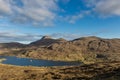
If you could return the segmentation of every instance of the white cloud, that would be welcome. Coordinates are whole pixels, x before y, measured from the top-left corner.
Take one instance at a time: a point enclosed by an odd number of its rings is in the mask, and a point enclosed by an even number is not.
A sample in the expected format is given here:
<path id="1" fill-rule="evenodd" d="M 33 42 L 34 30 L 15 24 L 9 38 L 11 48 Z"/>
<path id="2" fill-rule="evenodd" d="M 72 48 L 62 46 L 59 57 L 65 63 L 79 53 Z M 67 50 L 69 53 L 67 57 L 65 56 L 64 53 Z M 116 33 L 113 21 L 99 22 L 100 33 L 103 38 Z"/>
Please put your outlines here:
<path id="1" fill-rule="evenodd" d="M 82 2 L 85 2 L 85 6 L 89 9 L 85 10 L 80 10 L 80 13 L 78 10 L 76 14 L 68 15 L 64 17 L 62 17 L 62 20 L 64 20 L 68 22 L 73 24 L 77 21 L 78 21 L 83 18 L 87 16 L 94 16 L 107 17 L 116 16 L 120 16 L 120 0 L 86 0 Z"/>
<path id="2" fill-rule="evenodd" d="M 95 13 L 99 14 L 99 15 L 107 17 L 105 16 L 120 16 L 120 0 L 92 0 L 87 2 L 89 7 L 91 7 Z"/>
<path id="3" fill-rule="evenodd" d="M 0 32 L 0 43 L 13 42 L 22 42 L 20 43 L 25 42 L 29 43 L 40 39 L 44 36 L 46 35 L 32 34 L 24 34 L 16 33 L 11 31 L 7 32 L 9 31 L 5 32 Z M 53 38 L 63 38 L 69 40 L 70 40 L 81 37 L 82 35 L 83 37 L 83 35 L 71 33 L 52 33 L 47 35 L 50 36 Z"/>
<path id="4" fill-rule="evenodd" d="M 4 16 L 5 13 L 6 14 L 9 15 L 8 17 L 12 20 L 10 21 L 24 23 L 29 22 L 33 23 L 34 22 L 40 24 L 44 26 L 46 26 L 47 23 L 47 26 L 52 24 L 53 23 L 56 16 L 55 11 L 56 11 L 58 7 L 55 0 L 21 0 L 18 2 L 19 3 L 15 2 L 18 0 L 0 0 L 0 16 Z M 20 1 L 21 1 L 21 5 L 20 2 Z M 6 15 L 5 16 L 5 17 L 7 16 Z"/>
<path id="5" fill-rule="evenodd" d="M 108 33 L 110 31 L 104 30 L 100 30 L 100 31 L 88 33 L 56 33 L 50 34 L 48 35 L 54 38 L 63 38 L 69 40 L 77 39 L 77 38 L 91 36 L 98 36 L 102 34 Z"/>
<path id="6" fill-rule="evenodd" d="M 67 16 L 67 19 L 70 21 L 68 22 L 73 24 L 78 20 L 82 18 L 83 18 L 83 14 L 79 14 L 77 15 Z"/>
<path id="7" fill-rule="evenodd" d="M 70 0 L 0 0 L 0 19 L 6 17 L 11 21 L 17 23 L 30 23 L 34 25 L 49 26 L 54 25 L 54 22 L 58 20 L 59 22 L 59 18 L 57 13 L 59 13 L 59 12 L 60 10 L 64 12 L 64 9 L 60 9 L 57 3 L 61 2 L 64 3 L 69 3 Z M 63 17 L 61 21 L 63 21 L 65 20 L 70 23 L 74 23 L 80 19 L 88 15 L 92 12 L 93 15 L 97 13 L 98 15 L 107 16 L 120 16 L 120 0 L 85 0 L 87 7 L 89 7 L 89 12 L 88 10 L 86 11 L 84 10 L 76 11 L 76 14 L 69 15 L 65 16 L 61 14 L 58 15 Z M 84 12 L 79 12 L 82 11 Z M 67 10 L 66 11 L 67 13 Z"/>
<path id="8" fill-rule="evenodd" d="M 29 43 L 40 39 L 44 36 L 46 35 L 41 34 L 32 34 L 18 33 L 18 31 L 1 31 L 0 34 L 0 43 L 13 42 L 14 42 Z M 47 35 L 52 37 L 53 38 L 63 38 L 68 40 L 72 40 L 77 38 L 89 36 L 100 36 L 98 35 L 105 33 L 103 34 L 110 32 L 106 30 L 100 30 L 102 31 L 87 33 L 88 34 L 82 33 L 66 33 L 68 32 L 64 33 L 53 33 L 47 34 Z"/>
<path id="9" fill-rule="evenodd" d="M 32 34 L 19 34 L 11 32 L 0 32 L 0 43 L 13 42 L 27 42 L 28 43 L 39 39 L 43 36 L 42 35 Z"/>
<path id="10" fill-rule="evenodd" d="M 69 40 L 70 40 L 81 37 L 82 36 L 84 36 L 80 34 L 68 33 L 52 33 L 54 34 L 50 34 L 48 35 L 54 38 L 63 38 Z"/>
<path id="11" fill-rule="evenodd" d="M 65 17 L 64 16 L 64 20 L 72 24 L 73 24 L 77 21 L 83 18 L 91 13 L 91 11 L 86 11 L 88 10 L 84 11 L 83 11 L 78 14 L 70 15 L 69 15 Z"/>
<path id="12" fill-rule="evenodd" d="M 12 12 L 10 2 L 9 0 L 0 0 L 0 14 L 4 15 L 5 14 L 11 14 Z"/>

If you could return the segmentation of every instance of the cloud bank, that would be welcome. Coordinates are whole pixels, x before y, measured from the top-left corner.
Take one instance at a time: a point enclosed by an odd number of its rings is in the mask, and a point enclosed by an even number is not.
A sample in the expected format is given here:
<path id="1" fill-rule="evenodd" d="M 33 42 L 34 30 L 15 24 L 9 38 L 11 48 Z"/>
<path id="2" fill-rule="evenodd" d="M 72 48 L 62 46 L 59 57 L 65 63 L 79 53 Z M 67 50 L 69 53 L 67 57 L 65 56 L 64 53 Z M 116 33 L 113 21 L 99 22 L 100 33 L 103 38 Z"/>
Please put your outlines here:
<path id="1" fill-rule="evenodd" d="M 2 43 L 11 42 L 15 42 L 28 43 L 38 40 L 44 36 L 46 35 L 29 34 L 19 34 L 8 32 L 0 32 L 0 42 Z M 82 35 L 67 33 L 63 34 L 65 33 L 51 33 L 53 34 L 49 34 L 47 35 L 53 38 L 63 38 L 69 40 L 70 40 L 81 37 Z"/>
<path id="2" fill-rule="evenodd" d="M 32 23 L 36 25 L 38 24 L 42 24 L 43 26 L 47 26 L 52 25 L 56 16 L 55 10 L 56 11 L 58 7 L 55 0 L 0 0 L 0 15 L 4 17 L 8 17 L 12 22 L 22 23 L 26 23 L 27 22 Z"/>
<path id="3" fill-rule="evenodd" d="M 1 43 L 12 42 L 16 42 L 27 43 L 40 39 L 43 35 L 27 34 L 19 34 L 8 32 L 0 32 L 0 41 Z"/>
<path id="4" fill-rule="evenodd" d="M 85 1 L 87 2 L 87 6 L 90 7 L 93 12 L 99 15 L 107 17 L 112 16 L 120 16 L 120 0 L 88 0 L 90 1 Z"/>
<path id="5" fill-rule="evenodd" d="M 41 34 L 42 35 L 38 34 L 23 34 L 11 32 L 0 32 L 0 43 L 16 42 L 25 43 L 26 44 L 40 39 L 44 36 L 46 35 Z M 67 40 L 71 40 L 82 37 L 92 36 L 96 36 L 100 34 L 106 33 L 107 31 L 106 30 L 102 30 L 102 31 L 90 33 L 84 34 L 80 33 L 82 34 L 70 33 L 55 33 L 47 34 L 47 36 L 49 36 L 56 39 L 57 38 L 58 39 L 59 38 L 63 38 Z"/>
<path id="6" fill-rule="evenodd" d="M 55 23 L 55 21 L 59 21 L 59 16 L 62 16 L 62 20 L 60 21 L 64 21 L 65 20 L 70 23 L 74 23 L 80 19 L 81 19 L 90 14 L 95 15 L 95 14 L 101 16 L 107 17 L 112 16 L 120 16 L 120 0 L 83 0 L 84 3 L 85 1 L 86 8 L 89 8 L 89 10 L 80 10 L 75 13 L 77 14 L 75 14 L 64 16 L 62 14 L 58 14 L 61 8 L 58 4 L 60 2 L 62 2 L 64 4 L 70 4 L 68 3 L 72 0 L 0 0 L 0 18 L 6 18 L 10 20 L 11 22 L 20 23 L 30 23 L 34 25 L 47 26 L 53 26 Z M 90 13 L 85 13 L 88 12 Z"/>
<path id="7" fill-rule="evenodd" d="M 1 21 L 4 17 L 5 18 L 10 21 L 14 23 L 19 23 L 23 24 L 26 23 L 34 25 L 39 25 L 42 27 L 47 26 L 51 26 L 55 24 L 55 21 L 61 21 L 69 23 L 73 23 L 72 24 L 89 15 L 90 17 L 91 15 L 97 17 L 101 16 L 104 17 L 111 17 L 115 16 L 120 17 L 120 0 L 80 0 L 83 1 L 86 8 L 85 10 L 79 10 L 75 13 L 71 15 L 67 15 L 59 14 L 59 12 L 61 8 L 58 4 L 60 1 L 64 4 L 66 5 L 69 4 L 70 1 L 73 1 L 71 0 L 0 0 L 0 19 Z M 0 31 L 0 42 L 12 42 L 16 41 L 19 42 L 26 42 L 24 41 L 30 42 L 39 39 L 45 35 L 25 34 L 15 34 L 8 32 L 4 32 Z M 83 35 L 76 34 L 62 33 L 54 33 L 52 34 L 47 34 L 49 35 L 56 38 L 60 37 L 68 39 L 72 39 L 77 38 L 82 36 L 91 35 L 96 35 L 96 33 Z M 0 24 L 0 26 L 4 27 L 9 26 L 6 22 L 5 24 Z M 66 10 L 65 12 L 67 12 Z M 71 6 L 72 8 L 72 5 Z"/>

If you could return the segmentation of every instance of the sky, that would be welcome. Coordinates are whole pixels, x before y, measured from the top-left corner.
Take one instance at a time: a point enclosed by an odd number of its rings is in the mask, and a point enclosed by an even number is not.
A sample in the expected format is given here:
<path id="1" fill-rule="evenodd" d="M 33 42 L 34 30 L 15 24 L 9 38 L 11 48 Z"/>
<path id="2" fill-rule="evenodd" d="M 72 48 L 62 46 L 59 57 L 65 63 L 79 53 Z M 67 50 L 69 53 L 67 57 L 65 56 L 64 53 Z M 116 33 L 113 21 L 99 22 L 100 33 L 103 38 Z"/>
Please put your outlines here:
<path id="1" fill-rule="evenodd" d="M 120 0 L 0 0 L 0 43 L 10 42 L 14 42 L 29 43 L 33 41 L 39 40 L 41 37 L 46 35 L 50 36 L 54 38 L 64 38 L 68 40 L 71 40 L 77 38 L 89 36 L 96 36 L 104 38 L 120 38 Z"/>

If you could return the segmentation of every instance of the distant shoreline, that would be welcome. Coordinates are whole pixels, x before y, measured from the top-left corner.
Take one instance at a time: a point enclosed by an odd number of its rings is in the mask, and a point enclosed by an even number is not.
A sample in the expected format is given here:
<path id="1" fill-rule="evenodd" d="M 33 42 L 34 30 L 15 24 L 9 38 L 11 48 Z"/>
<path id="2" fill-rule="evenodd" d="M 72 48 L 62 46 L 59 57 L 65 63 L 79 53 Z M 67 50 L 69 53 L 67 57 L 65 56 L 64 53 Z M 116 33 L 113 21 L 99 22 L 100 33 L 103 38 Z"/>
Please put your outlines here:
<path id="1" fill-rule="evenodd" d="M 0 58 L 0 63 L 1 63 L 6 60 L 8 60 L 4 58 Z"/>

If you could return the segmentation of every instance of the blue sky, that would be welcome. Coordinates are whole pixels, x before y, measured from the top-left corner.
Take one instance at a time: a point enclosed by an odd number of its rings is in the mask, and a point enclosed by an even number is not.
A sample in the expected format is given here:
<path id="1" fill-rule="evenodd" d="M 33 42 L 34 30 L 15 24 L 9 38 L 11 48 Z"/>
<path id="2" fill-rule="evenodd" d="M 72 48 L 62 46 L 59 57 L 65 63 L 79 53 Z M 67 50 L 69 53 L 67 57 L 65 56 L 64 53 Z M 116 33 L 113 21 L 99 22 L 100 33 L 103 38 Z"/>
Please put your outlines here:
<path id="1" fill-rule="evenodd" d="M 106 38 L 120 38 L 120 0 L 0 0 L 0 42 L 18 42 L 27 43 L 40 39 L 43 35 L 48 35 L 54 38 L 61 38 L 61 37 L 69 40 L 85 36 L 96 36 Z"/>

